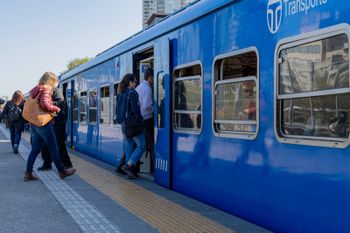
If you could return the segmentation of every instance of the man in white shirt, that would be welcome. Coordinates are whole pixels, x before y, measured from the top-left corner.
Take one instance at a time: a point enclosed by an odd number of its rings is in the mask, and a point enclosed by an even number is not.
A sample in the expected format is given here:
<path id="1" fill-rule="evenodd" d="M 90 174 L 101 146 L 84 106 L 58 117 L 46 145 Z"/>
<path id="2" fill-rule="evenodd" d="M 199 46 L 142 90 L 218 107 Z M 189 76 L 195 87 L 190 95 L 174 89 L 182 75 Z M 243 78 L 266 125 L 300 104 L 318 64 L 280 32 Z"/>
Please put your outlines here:
<path id="1" fill-rule="evenodd" d="M 136 87 L 136 90 L 139 96 L 140 108 L 144 121 L 146 121 L 152 118 L 153 118 L 154 107 L 153 106 L 153 95 L 152 91 L 153 83 L 153 70 L 148 68 L 144 73 L 144 81 L 140 83 L 141 84 Z"/>
<path id="2" fill-rule="evenodd" d="M 136 90 L 139 96 L 139 98 L 141 114 L 144 120 L 146 138 L 147 148 L 147 152 L 149 152 L 151 157 L 151 172 L 153 172 L 153 159 L 154 131 L 154 117 L 153 94 L 153 82 L 154 78 L 152 69 L 148 68 L 144 73 L 144 81 L 140 83 L 141 84 L 137 86 Z"/>

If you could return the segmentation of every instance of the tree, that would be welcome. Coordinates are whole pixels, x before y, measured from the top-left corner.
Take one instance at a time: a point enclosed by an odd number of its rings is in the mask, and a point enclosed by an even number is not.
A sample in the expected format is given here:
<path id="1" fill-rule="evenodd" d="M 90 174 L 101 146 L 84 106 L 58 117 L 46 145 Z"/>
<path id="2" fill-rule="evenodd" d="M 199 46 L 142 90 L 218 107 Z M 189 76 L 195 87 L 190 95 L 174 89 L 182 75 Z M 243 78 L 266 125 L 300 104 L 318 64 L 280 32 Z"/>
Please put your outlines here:
<path id="1" fill-rule="evenodd" d="M 80 65 L 85 63 L 89 61 L 90 60 L 92 59 L 88 57 L 84 57 L 86 58 L 75 58 L 68 61 L 67 66 L 67 70 L 63 71 L 66 72 L 67 72 L 79 66 Z"/>

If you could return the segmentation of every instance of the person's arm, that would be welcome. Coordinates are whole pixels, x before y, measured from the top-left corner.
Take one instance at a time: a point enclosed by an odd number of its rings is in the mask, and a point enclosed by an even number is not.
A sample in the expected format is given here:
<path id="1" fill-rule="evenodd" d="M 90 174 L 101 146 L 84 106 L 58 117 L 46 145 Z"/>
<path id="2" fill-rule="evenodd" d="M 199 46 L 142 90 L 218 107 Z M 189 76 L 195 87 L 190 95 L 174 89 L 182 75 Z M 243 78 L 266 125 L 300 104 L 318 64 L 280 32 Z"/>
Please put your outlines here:
<path id="1" fill-rule="evenodd" d="M 39 101 L 41 107 L 45 110 L 49 112 L 54 112 L 56 113 L 60 111 L 60 108 L 54 105 L 53 105 L 52 101 L 51 94 L 50 90 L 47 88 L 42 89 L 42 90 L 40 94 Z"/>

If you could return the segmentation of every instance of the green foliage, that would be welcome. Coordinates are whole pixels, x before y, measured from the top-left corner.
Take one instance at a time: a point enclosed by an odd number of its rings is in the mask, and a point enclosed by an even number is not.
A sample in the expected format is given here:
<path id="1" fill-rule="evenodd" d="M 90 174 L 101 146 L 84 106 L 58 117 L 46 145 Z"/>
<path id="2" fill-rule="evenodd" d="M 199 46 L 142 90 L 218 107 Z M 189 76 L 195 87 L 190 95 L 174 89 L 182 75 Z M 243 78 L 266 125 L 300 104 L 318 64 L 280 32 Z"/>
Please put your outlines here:
<path id="1" fill-rule="evenodd" d="M 67 70 L 65 72 L 69 71 L 79 66 L 80 65 L 85 63 L 89 61 L 90 60 L 92 59 L 88 57 L 84 57 L 86 58 L 75 58 L 70 60 L 67 64 Z"/>

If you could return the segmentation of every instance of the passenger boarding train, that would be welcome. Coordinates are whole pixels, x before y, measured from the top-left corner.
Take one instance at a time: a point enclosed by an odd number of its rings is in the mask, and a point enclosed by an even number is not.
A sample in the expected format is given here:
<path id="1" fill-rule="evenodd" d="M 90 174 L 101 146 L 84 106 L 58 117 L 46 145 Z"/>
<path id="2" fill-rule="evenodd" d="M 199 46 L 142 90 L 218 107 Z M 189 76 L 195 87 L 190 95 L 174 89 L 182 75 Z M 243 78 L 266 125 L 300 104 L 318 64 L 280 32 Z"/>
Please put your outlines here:
<path id="1" fill-rule="evenodd" d="M 122 77 L 128 72 L 133 73 L 142 81 L 144 68 L 153 67 L 155 76 L 154 97 L 155 160 L 150 162 L 146 157 L 141 169 L 145 172 L 150 172 L 151 162 L 154 166 L 153 181 L 160 185 L 176 191 L 277 232 L 350 232 L 349 214 L 350 208 L 350 167 L 349 128 L 350 106 L 349 49 L 350 25 L 350 2 L 345 0 L 201 0 L 158 23 L 97 55 L 94 59 L 60 76 L 60 85 L 69 103 L 68 143 L 74 149 L 116 166 L 122 155 L 122 135 L 120 126 L 113 123 L 115 113 L 117 88 Z"/>

